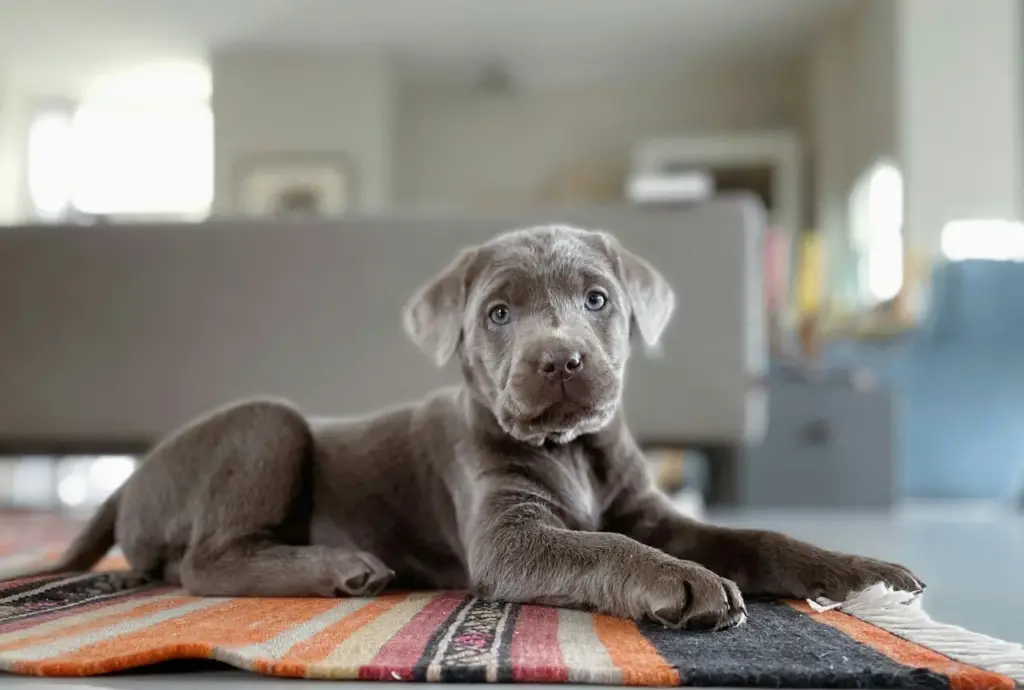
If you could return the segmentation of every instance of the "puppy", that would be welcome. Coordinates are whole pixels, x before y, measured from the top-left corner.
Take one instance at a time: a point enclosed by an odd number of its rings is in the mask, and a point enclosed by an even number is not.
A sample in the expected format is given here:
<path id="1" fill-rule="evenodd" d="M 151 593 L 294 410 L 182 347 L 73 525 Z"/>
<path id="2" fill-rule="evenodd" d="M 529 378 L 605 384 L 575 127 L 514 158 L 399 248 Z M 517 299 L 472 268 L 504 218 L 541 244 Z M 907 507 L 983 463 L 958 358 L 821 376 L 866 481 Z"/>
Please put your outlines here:
<path id="1" fill-rule="evenodd" d="M 561 226 L 520 229 L 464 251 L 408 303 L 404 323 L 410 338 L 440 366 L 457 356 L 465 381 L 416 403 L 357 419 L 314 420 L 282 401 L 249 401 L 220 409 L 174 433 L 153 449 L 134 475 L 103 506 L 55 569 L 86 570 L 117 541 L 133 569 L 183 586 L 193 594 L 221 596 L 370 596 L 387 588 L 468 588 L 485 598 L 583 608 L 623 617 L 646 617 L 675 628 L 722 629 L 745 620 L 744 594 L 799 598 L 825 596 L 836 601 L 879 580 L 901 590 L 920 590 L 919 581 L 902 566 L 825 550 L 767 531 L 727 529 L 686 519 L 651 484 L 643 457 L 619 409 L 632 332 L 655 346 L 673 311 L 674 294 L 657 270 L 606 234 Z"/>

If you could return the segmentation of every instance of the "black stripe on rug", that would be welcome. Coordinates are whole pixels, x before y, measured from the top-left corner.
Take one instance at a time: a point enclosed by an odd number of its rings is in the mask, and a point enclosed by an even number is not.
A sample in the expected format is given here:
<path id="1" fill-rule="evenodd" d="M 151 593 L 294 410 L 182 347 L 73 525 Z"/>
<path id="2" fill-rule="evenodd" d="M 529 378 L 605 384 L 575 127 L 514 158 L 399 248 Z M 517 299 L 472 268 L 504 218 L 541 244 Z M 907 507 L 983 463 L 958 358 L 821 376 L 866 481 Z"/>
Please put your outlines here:
<path id="1" fill-rule="evenodd" d="M 456 621 L 442 648 L 438 661 L 441 671 L 440 682 L 481 683 L 488 681 L 487 674 L 489 667 L 497 669 L 501 646 L 508 643 L 515 605 L 507 602 L 475 599 L 464 616 Z"/>
<path id="2" fill-rule="evenodd" d="M 0 583 L 0 604 L 6 599 L 55 582 L 66 579 L 69 576 L 65 574 L 50 574 L 52 575 L 39 576 L 21 579 L 7 580 Z"/>
<path id="3" fill-rule="evenodd" d="M 32 582 L 29 586 L 7 589 L 0 598 L 0 630 L 5 625 L 102 601 L 109 601 L 159 587 L 160 584 L 140 575 L 125 571 L 84 574 L 64 574 Z"/>
<path id="4" fill-rule="evenodd" d="M 666 661 L 679 671 L 681 685 L 706 687 L 825 688 L 926 688 L 948 690 L 950 683 L 947 677 L 929 670 L 906 667 L 830 626 L 818 622 L 783 603 L 767 602 L 748 602 L 748 619 L 746 624 L 730 630 L 709 633 L 679 632 L 654 624 L 641 624 L 641 631 Z"/>
<path id="5" fill-rule="evenodd" d="M 520 604 L 511 604 L 497 651 L 498 655 L 498 683 L 512 683 L 514 679 L 514 669 L 511 658 L 512 640 L 522 607 Z"/>
<path id="6" fill-rule="evenodd" d="M 467 594 L 462 601 L 454 608 L 442 624 L 440 624 L 431 636 L 423 652 L 411 673 L 411 680 L 415 682 L 428 682 L 427 676 L 430 665 L 437 654 L 448 632 L 458 619 L 464 610 L 473 605 L 475 599 Z"/>

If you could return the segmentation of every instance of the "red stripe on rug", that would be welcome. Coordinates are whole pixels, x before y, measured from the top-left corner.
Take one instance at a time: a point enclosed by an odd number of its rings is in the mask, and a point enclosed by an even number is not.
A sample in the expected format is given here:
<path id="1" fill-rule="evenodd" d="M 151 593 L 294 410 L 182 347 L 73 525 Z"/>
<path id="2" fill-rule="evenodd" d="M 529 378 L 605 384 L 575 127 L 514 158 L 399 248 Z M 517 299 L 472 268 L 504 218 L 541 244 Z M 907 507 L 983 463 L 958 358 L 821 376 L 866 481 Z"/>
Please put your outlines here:
<path id="1" fill-rule="evenodd" d="M 445 622 L 466 599 L 467 594 L 460 592 L 445 592 L 432 601 L 406 624 L 397 634 L 387 641 L 371 662 L 359 670 L 359 679 L 364 680 L 383 680 L 388 681 L 411 680 L 415 667 L 421 660 L 432 638 L 442 627 Z"/>
<path id="2" fill-rule="evenodd" d="M 559 683 L 568 681 L 568 669 L 565 665 L 560 646 L 558 633 L 559 615 L 558 609 L 524 604 L 520 609 L 511 640 L 510 661 L 512 668 L 512 679 L 517 682 Z"/>

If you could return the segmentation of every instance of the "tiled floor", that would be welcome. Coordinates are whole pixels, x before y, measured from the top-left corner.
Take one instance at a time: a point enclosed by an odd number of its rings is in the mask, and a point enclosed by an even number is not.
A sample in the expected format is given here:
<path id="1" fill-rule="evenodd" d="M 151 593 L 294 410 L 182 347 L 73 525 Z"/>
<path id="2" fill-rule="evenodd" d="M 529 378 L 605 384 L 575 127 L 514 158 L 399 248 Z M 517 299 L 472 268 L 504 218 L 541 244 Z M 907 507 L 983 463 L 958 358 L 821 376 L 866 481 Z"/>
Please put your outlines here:
<path id="1" fill-rule="evenodd" d="M 902 562 L 913 568 L 928 584 L 924 605 L 934 618 L 1015 642 L 1024 640 L 1024 516 L 981 507 L 915 506 L 892 515 L 836 513 L 791 513 L 714 515 L 715 522 L 780 530 L 823 546 Z M 184 690 L 199 683 L 205 687 L 229 689 L 247 687 L 254 682 L 263 688 L 294 687 L 296 682 L 261 678 L 234 671 L 209 671 L 184 675 L 152 674 L 78 680 L 24 680 L 0 676 L 0 687 L 16 690 L 42 690 L 46 688 L 147 688 L 153 690 Z M 348 683 L 350 690 L 383 690 L 381 684 Z"/>

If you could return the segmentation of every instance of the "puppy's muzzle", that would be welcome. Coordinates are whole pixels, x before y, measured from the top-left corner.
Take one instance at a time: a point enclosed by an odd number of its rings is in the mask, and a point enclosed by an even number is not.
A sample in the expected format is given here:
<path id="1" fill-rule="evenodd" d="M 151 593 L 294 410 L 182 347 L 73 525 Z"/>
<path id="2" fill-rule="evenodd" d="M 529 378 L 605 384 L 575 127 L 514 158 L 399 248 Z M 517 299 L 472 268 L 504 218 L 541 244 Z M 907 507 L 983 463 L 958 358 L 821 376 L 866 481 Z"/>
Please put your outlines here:
<path id="1" fill-rule="evenodd" d="M 616 373 L 604 358 L 599 346 L 582 335 L 575 337 L 565 331 L 541 334 L 530 340 L 516 353 L 506 399 L 507 403 L 500 415 L 515 437 L 533 440 L 548 438 L 563 442 L 598 428 L 607 420 L 618 394 Z"/>

